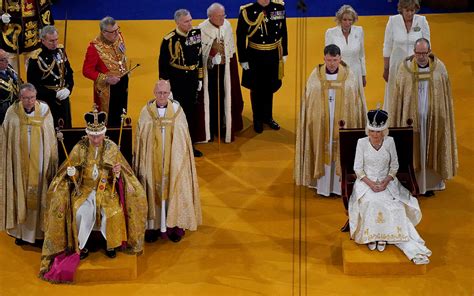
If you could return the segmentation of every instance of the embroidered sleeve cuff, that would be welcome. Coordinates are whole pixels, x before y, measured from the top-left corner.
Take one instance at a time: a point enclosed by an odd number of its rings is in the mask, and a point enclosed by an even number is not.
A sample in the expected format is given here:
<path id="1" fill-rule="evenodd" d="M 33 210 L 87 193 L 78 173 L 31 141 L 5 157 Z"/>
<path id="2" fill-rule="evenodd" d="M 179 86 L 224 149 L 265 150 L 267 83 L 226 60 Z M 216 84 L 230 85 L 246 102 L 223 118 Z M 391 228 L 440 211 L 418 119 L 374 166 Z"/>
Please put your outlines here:
<path id="1" fill-rule="evenodd" d="M 392 170 L 389 172 L 389 176 L 391 176 L 394 180 L 396 178 L 397 172 L 397 171 Z"/>
<path id="2" fill-rule="evenodd" d="M 364 171 L 362 170 L 363 171 L 359 171 L 355 172 L 358 179 L 360 180 L 364 178 L 365 176 L 366 178 L 366 175 Z"/>

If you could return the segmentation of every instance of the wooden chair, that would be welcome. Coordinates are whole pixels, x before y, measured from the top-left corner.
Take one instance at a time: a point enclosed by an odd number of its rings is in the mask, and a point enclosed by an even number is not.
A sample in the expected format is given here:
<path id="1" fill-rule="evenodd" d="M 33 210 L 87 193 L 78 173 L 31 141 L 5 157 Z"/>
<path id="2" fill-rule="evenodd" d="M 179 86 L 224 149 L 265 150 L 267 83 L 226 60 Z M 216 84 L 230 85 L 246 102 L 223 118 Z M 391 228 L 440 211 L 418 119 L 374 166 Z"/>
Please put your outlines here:
<path id="1" fill-rule="evenodd" d="M 348 204 L 353 188 L 355 182 L 357 178 L 353 168 L 357 143 L 358 139 L 366 136 L 365 132 L 365 128 L 344 128 L 345 123 L 342 119 L 339 123 L 340 160 L 341 166 L 341 193 L 345 209 L 347 215 L 348 209 Z M 397 151 L 399 166 L 397 177 L 401 184 L 409 190 L 413 196 L 417 197 L 419 193 L 418 185 L 415 178 L 415 174 L 413 166 L 413 133 L 412 120 L 407 120 L 408 127 L 389 128 L 389 136 L 393 137 Z M 349 224 L 347 220 L 341 231 L 345 232 L 349 231 Z"/>

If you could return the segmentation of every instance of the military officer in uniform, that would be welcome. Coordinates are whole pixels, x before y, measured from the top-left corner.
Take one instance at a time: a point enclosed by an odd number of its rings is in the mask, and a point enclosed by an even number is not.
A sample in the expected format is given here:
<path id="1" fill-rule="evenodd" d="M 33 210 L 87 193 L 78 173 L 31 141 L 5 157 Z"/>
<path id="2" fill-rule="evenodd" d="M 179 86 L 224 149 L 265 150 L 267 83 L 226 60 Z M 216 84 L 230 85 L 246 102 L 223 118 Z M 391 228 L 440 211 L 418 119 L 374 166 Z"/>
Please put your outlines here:
<path id="1" fill-rule="evenodd" d="M 285 9 L 282 1 L 271 0 L 257 0 L 256 2 L 241 6 L 237 27 L 237 46 L 239 61 L 243 69 L 242 86 L 250 90 L 254 124 L 254 130 L 258 133 L 263 132 L 263 122 L 271 128 L 278 131 L 281 127 L 274 121 L 272 113 L 273 101 L 273 93 L 277 91 L 282 85 L 283 67 L 287 54 L 287 33 Z"/>
<path id="2" fill-rule="evenodd" d="M 58 127 L 58 123 L 62 118 L 62 128 L 71 128 L 72 126 L 69 95 L 70 96 L 74 85 L 73 76 L 73 72 L 65 52 L 63 46 L 58 44 L 58 32 L 54 26 L 46 26 L 42 29 L 40 34 L 42 45 L 32 57 L 28 65 L 27 74 L 27 81 L 35 86 L 38 98 L 46 102 L 50 108 L 53 118 L 55 127 Z"/>
<path id="3" fill-rule="evenodd" d="M 9 0 L 0 2 L 0 10 L 1 16 L 0 27 L 1 31 L 0 44 L 0 48 L 4 49 L 8 54 L 9 64 L 18 72 L 19 61 L 17 57 L 23 53 L 26 66 L 28 60 L 41 45 L 39 34 L 39 30 L 47 25 L 54 25 L 54 21 L 51 12 L 51 1 L 47 0 Z"/>
<path id="4" fill-rule="evenodd" d="M 190 12 L 185 9 L 180 9 L 175 12 L 174 17 L 177 27 L 164 37 L 160 48 L 159 65 L 159 79 L 169 80 L 173 91 L 173 98 L 179 102 L 185 113 L 190 128 L 196 125 L 196 112 L 197 96 L 202 87 L 203 72 L 202 63 L 201 33 L 200 29 L 192 27 L 192 18 Z M 202 153 L 193 147 L 195 157 L 201 157 Z M 190 130 L 191 138 L 194 133 Z"/>
<path id="5" fill-rule="evenodd" d="M 8 61 L 8 53 L 1 49 L 0 50 L 0 128 L 2 124 L 7 110 L 18 98 L 19 86 L 21 82 L 18 78 L 17 74 L 9 64 Z"/>

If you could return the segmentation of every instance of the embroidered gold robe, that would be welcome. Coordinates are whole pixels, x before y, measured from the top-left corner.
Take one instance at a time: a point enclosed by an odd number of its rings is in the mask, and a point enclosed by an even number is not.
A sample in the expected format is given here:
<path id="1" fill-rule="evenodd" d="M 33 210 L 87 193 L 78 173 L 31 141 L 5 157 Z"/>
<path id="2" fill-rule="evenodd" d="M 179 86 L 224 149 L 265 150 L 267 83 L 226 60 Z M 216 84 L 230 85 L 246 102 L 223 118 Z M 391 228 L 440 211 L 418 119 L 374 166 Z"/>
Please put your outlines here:
<path id="1" fill-rule="evenodd" d="M 365 127 L 365 116 L 364 103 L 358 94 L 357 82 L 355 76 L 342 61 L 338 71 L 337 80 L 330 81 L 326 80 L 325 65 L 320 65 L 314 69 L 307 81 L 305 93 L 301 103 L 300 117 L 298 123 L 297 132 L 294 177 L 297 185 L 309 186 L 315 183 L 313 182 L 323 176 L 325 172 L 324 165 L 330 165 L 333 160 L 336 166 L 336 172 L 340 177 L 339 148 L 338 138 L 339 121 L 344 119 L 346 128 Z M 332 138 L 333 138 L 333 145 L 328 144 L 330 136 L 330 120 L 328 102 L 328 89 L 336 89 L 335 108 L 333 122 L 334 124 Z M 332 146 L 332 153 L 328 148 Z"/>
<path id="2" fill-rule="evenodd" d="M 47 189 L 56 172 L 58 159 L 57 150 L 57 142 L 52 117 L 46 104 L 38 101 L 36 113 L 47 108 L 47 110 L 43 115 L 39 115 L 41 121 L 39 142 L 40 140 L 43 148 L 40 156 L 42 159 L 42 168 L 37 168 L 41 172 L 36 192 L 37 198 L 33 198 L 33 194 L 29 192 L 28 169 L 24 169 L 24 162 L 20 148 L 26 139 L 22 139 L 22 127 L 25 123 L 23 107 L 22 102 L 18 101 L 8 108 L 3 125 L 3 139 L 2 139 L 4 151 L 0 156 L 4 165 L 0 169 L 2 170 L 3 178 L 4 189 L 0 191 L 0 230 L 7 230 L 12 229 L 25 222 L 27 218 L 27 209 L 39 209 L 39 217 L 40 229 L 44 229 L 44 221 L 47 207 L 46 198 Z M 30 147 L 38 147 L 41 143 L 31 143 Z"/>
<path id="3" fill-rule="evenodd" d="M 456 175 L 458 164 L 458 158 L 454 118 L 453 101 L 451 90 L 451 85 L 445 65 L 437 58 L 431 54 L 429 63 L 430 71 L 425 73 L 418 73 L 416 62 L 413 56 L 408 58 L 399 65 L 395 89 L 391 90 L 392 97 L 390 101 L 390 109 L 392 112 L 389 116 L 390 127 L 407 126 L 407 119 L 413 119 L 414 137 L 414 166 L 416 171 L 420 170 L 420 119 L 418 107 L 418 85 L 420 81 L 428 81 L 428 109 L 426 125 L 426 157 L 426 168 L 434 170 L 443 179 L 449 179 Z"/>
<path id="4" fill-rule="evenodd" d="M 177 227 L 185 229 L 194 230 L 202 223 L 202 217 L 198 183 L 192 146 L 185 115 L 177 101 L 168 101 L 168 108 L 175 106 L 176 110 L 172 118 L 159 117 L 154 99 L 141 110 L 136 134 L 134 168 L 137 175 L 146 190 L 148 201 L 148 220 L 154 220 L 156 225 L 160 225 L 160 218 L 156 214 L 157 206 L 161 206 L 161 200 L 165 198 L 167 202 L 166 227 Z M 163 149 L 163 146 L 156 145 L 156 141 L 162 136 L 162 127 L 170 130 L 169 136 L 169 154 L 164 152 L 165 158 L 169 157 L 169 161 L 164 161 L 170 168 L 165 167 L 161 172 L 169 172 L 163 183 L 162 177 L 154 167 L 159 162 L 157 149 Z M 166 187 L 166 190 L 162 190 L 162 186 Z M 166 143 L 167 139 L 161 142 Z M 166 121 L 161 120 L 166 118 Z"/>
<path id="5" fill-rule="evenodd" d="M 126 252 L 139 254 L 143 252 L 145 226 L 147 209 L 146 198 L 143 188 L 115 143 L 110 140 L 105 139 L 99 150 L 98 162 L 91 160 L 95 147 L 90 147 L 88 138 L 85 137 L 74 147 L 69 156 L 71 166 L 75 167 L 77 171 L 75 176 L 80 194 L 76 191 L 71 178 L 67 174 L 68 163 L 64 161 L 48 190 L 48 216 L 42 253 L 42 260 L 40 270 L 41 275 L 47 272 L 55 255 L 67 249 L 78 251 L 76 212 L 92 191 L 96 189 L 96 199 L 97 213 L 101 213 L 102 208 L 106 214 L 106 236 L 108 249 L 118 247 L 126 241 Z M 123 181 L 124 195 L 125 204 L 121 206 L 118 194 L 112 195 L 113 178 L 112 167 L 117 161 L 117 155 L 119 156 L 118 160 L 121 164 L 121 172 L 120 177 Z M 98 177 L 95 181 L 92 174 L 94 163 L 98 169 Z M 102 219 L 96 219 L 96 224 Z M 118 181 L 115 188 L 118 189 Z"/>

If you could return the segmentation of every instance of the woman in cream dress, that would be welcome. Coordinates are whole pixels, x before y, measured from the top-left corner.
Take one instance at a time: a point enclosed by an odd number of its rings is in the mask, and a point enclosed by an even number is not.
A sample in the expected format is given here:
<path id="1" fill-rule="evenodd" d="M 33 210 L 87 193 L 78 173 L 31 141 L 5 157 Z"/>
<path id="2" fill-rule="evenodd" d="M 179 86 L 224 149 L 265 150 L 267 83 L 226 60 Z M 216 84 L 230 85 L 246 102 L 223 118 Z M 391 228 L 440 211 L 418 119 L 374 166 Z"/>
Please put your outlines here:
<path id="1" fill-rule="evenodd" d="M 341 50 L 341 58 L 350 68 L 356 77 L 357 77 L 359 92 L 363 102 L 365 102 L 364 88 L 366 84 L 366 67 L 365 60 L 364 37 L 364 33 L 362 27 L 353 25 L 358 19 L 358 13 L 349 5 L 344 5 L 337 11 L 335 20 L 337 24 L 337 26 L 327 30 L 325 36 L 325 45 L 334 44 L 338 46 Z"/>
<path id="2" fill-rule="evenodd" d="M 399 14 L 390 17 L 386 26 L 383 48 L 384 66 L 383 78 L 386 82 L 384 101 L 384 109 L 390 114 L 389 108 L 392 89 L 395 87 L 396 75 L 398 67 L 401 61 L 412 54 L 414 47 L 415 41 L 422 37 L 430 40 L 430 29 L 427 21 L 425 17 L 414 13 L 420 9 L 419 0 L 399 0 L 398 7 Z"/>
<path id="3" fill-rule="evenodd" d="M 414 227 L 421 221 L 421 211 L 417 199 L 413 197 L 407 189 L 401 185 L 396 176 L 398 169 L 398 159 L 395 144 L 393 138 L 388 136 L 387 122 L 388 116 L 384 110 L 369 110 L 366 129 L 367 137 L 358 140 L 354 165 L 354 170 L 357 176 L 349 202 L 349 221 L 351 238 L 358 244 L 366 244 L 371 251 L 376 249 L 381 252 L 385 249 L 387 243 L 395 245 L 403 251 L 408 258 L 416 264 L 428 264 L 431 253 Z"/>

